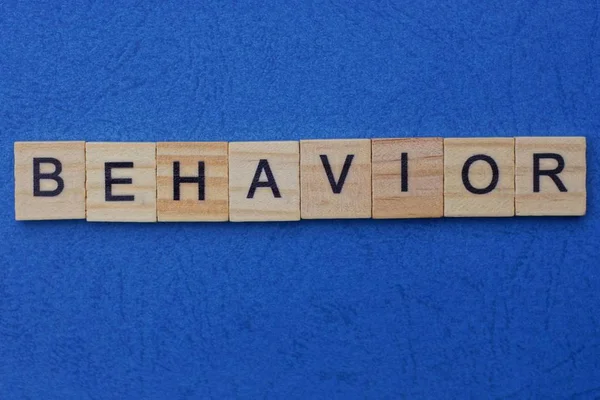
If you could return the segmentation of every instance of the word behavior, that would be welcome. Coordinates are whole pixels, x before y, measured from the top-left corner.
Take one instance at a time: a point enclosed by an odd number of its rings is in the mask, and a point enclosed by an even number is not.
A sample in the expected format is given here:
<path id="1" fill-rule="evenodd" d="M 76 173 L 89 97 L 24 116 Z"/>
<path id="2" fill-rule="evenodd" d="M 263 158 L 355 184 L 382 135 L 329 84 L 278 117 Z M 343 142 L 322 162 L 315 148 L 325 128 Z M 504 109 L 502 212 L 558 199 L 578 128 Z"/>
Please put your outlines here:
<path id="1" fill-rule="evenodd" d="M 246 142 L 161 142 L 157 143 L 43 142 L 16 142 L 14 146 L 15 158 L 15 216 L 17 220 L 85 219 L 89 221 L 123 222 L 260 221 L 296 221 L 303 219 L 369 218 L 382 219 L 464 217 L 558 216 L 580 216 L 586 213 L 586 139 L 581 137 L 454 138 L 355 139 Z"/>

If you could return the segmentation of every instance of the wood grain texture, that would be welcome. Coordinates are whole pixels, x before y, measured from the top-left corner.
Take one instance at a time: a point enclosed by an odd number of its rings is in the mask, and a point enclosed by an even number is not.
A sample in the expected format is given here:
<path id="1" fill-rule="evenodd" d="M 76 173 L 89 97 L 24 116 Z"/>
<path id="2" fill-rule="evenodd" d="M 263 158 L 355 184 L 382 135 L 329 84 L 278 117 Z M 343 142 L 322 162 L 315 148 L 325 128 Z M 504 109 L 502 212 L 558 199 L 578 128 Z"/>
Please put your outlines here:
<path id="1" fill-rule="evenodd" d="M 586 214 L 586 137 L 521 137 L 515 139 L 516 171 L 516 195 L 515 202 L 517 216 L 578 216 Z M 534 192 L 533 174 L 534 168 L 534 155 L 543 153 L 554 153 L 560 155 L 564 161 L 564 169 L 557 175 L 567 192 L 562 192 L 550 176 L 539 176 L 539 192 Z M 550 158 L 539 159 L 540 170 L 555 170 L 558 166 L 558 161 Z"/>
<path id="2" fill-rule="evenodd" d="M 177 221 L 181 222 L 192 221 L 225 221 L 229 220 L 228 187 L 228 142 L 163 142 L 157 144 L 157 213 L 158 221 Z M 179 169 L 180 177 L 198 177 L 198 163 L 203 161 L 204 169 L 204 200 L 199 200 L 199 183 L 180 183 L 179 188 L 180 200 L 174 200 L 174 162 L 179 162 Z"/>
<path id="3" fill-rule="evenodd" d="M 15 142 L 14 149 L 15 207 L 15 220 L 49 220 L 72 219 L 85 219 L 85 142 L 81 141 L 67 142 L 58 141 L 54 142 Z M 51 197 L 34 196 L 33 185 L 33 158 L 53 158 L 59 160 L 62 167 L 60 177 L 64 183 L 64 189 L 58 195 Z M 40 184 L 40 191 L 52 191 L 58 188 L 57 181 L 50 179 L 41 179 Z M 40 164 L 40 173 L 52 173 L 56 170 L 53 164 Z"/>
<path id="4" fill-rule="evenodd" d="M 156 222 L 156 143 L 98 143 L 86 143 L 87 207 L 87 221 L 122 222 Z M 105 192 L 105 166 L 106 162 L 133 162 L 133 168 L 112 168 L 112 179 L 119 179 L 132 178 L 132 184 L 112 184 L 112 194 L 116 196 L 123 196 L 134 195 L 134 201 L 106 201 Z"/>
<path id="5" fill-rule="evenodd" d="M 444 216 L 449 217 L 503 217 L 514 216 L 514 138 L 471 138 L 465 139 L 451 138 L 444 140 Z M 462 172 L 465 164 L 469 158 L 476 155 L 483 155 L 491 157 L 497 165 L 499 174 L 497 184 L 491 192 L 484 194 L 476 194 L 467 190 L 462 178 Z M 469 181 L 474 188 L 481 189 L 488 187 L 492 182 L 492 169 L 488 163 L 482 160 L 473 162 L 468 173 Z"/>
<path id="6" fill-rule="evenodd" d="M 371 139 L 349 139 L 347 140 L 306 140 L 300 142 L 301 150 L 301 215 L 303 219 L 363 218 L 371 218 Z M 334 193 L 322 160 L 321 155 L 327 156 L 333 177 L 338 182 L 348 155 L 354 156 L 350 165 L 344 184 L 340 193 Z"/>
<path id="7" fill-rule="evenodd" d="M 229 147 L 229 178 L 230 220 L 235 222 L 250 221 L 296 221 L 300 219 L 299 151 L 299 143 L 295 141 L 272 141 L 268 142 L 230 142 Z M 250 188 L 258 168 L 260 160 L 266 160 L 275 180 L 280 197 L 276 197 L 272 188 L 268 187 L 257 187 L 250 199 L 249 196 Z M 266 170 L 260 168 L 260 182 L 268 182 Z"/>
<path id="8" fill-rule="evenodd" d="M 443 138 L 403 138 L 401 139 L 372 139 L 372 218 L 438 218 L 443 216 Z M 406 153 L 406 191 L 402 191 L 402 153 Z"/>

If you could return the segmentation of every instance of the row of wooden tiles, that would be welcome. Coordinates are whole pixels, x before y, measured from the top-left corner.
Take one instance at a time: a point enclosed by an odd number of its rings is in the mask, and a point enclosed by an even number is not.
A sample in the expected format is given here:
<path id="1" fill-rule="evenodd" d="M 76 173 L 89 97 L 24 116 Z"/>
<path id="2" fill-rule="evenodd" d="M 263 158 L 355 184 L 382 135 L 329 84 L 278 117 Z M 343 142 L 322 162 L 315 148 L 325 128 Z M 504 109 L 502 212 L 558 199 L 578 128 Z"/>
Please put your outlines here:
<path id="1" fill-rule="evenodd" d="M 520 137 L 516 138 L 425 138 L 234 142 L 97 143 L 91 142 L 15 142 L 15 207 L 17 220 L 71 219 L 131 222 L 179 221 L 290 221 L 302 219 L 367 218 L 417 218 L 550 215 L 584 215 L 586 208 L 586 143 L 584 137 Z"/>

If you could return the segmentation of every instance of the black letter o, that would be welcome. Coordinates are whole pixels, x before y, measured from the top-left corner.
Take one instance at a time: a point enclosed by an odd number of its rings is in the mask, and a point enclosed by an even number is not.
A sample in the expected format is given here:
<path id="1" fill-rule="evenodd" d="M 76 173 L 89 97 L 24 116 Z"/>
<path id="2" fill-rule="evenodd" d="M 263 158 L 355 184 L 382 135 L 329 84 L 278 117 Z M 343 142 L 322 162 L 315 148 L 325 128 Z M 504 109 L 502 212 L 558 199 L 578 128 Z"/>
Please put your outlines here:
<path id="1" fill-rule="evenodd" d="M 478 154 L 470 157 L 463 166 L 462 171 L 462 180 L 465 187 L 469 192 L 476 194 L 486 194 L 494 190 L 498 183 L 499 177 L 499 172 L 498 167 L 495 161 L 490 156 L 482 154 Z M 487 162 L 490 166 L 492 171 L 492 178 L 490 183 L 487 187 L 483 188 L 476 188 L 470 183 L 469 176 L 469 170 L 472 164 L 477 161 L 483 161 Z"/>

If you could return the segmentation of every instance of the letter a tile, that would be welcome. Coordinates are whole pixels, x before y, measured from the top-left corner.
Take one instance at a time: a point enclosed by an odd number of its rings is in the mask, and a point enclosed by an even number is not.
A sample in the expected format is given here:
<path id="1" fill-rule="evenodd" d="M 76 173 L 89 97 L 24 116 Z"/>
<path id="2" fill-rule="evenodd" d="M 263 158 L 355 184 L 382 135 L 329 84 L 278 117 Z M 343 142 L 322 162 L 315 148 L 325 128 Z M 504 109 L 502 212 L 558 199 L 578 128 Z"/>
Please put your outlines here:
<path id="1" fill-rule="evenodd" d="M 85 219 L 85 142 L 57 142 L 15 142 L 14 146 L 15 166 L 15 214 L 16 220 L 44 220 Z"/>
<path id="2" fill-rule="evenodd" d="M 87 185 L 87 221 L 134 222 L 156 222 L 156 143 L 86 143 Z"/>
<path id="3" fill-rule="evenodd" d="M 472 138 L 466 139 L 452 138 L 444 140 L 444 216 L 449 217 L 500 217 L 514 216 L 514 138 Z"/>
<path id="4" fill-rule="evenodd" d="M 299 166 L 299 145 L 297 141 L 274 141 L 270 142 L 229 142 L 229 185 L 230 207 L 230 220 L 235 222 L 248 221 L 296 221 L 300 219 Z"/>
<path id="5" fill-rule="evenodd" d="M 521 137 L 516 139 L 515 147 L 516 157 L 516 215 L 521 216 L 553 216 L 564 215 L 578 216 L 586 214 L 586 137 Z"/>
<path id="6" fill-rule="evenodd" d="M 229 209 L 228 204 L 228 142 L 165 142 L 157 144 L 157 191 L 158 195 L 157 206 L 158 221 L 227 221 Z"/>
<path id="7" fill-rule="evenodd" d="M 367 139 L 352 139 L 350 140 L 311 140 L 301 141 L 301 191 L 302 195 L 301 208 L 302 219 L 366 218 L 371 218 L 371 141 Z"/>

